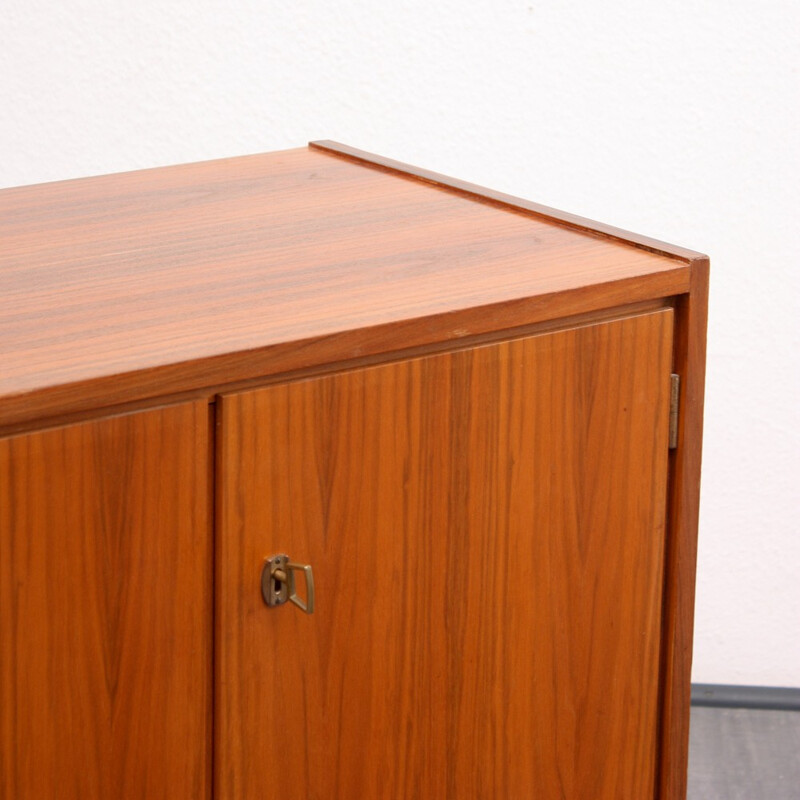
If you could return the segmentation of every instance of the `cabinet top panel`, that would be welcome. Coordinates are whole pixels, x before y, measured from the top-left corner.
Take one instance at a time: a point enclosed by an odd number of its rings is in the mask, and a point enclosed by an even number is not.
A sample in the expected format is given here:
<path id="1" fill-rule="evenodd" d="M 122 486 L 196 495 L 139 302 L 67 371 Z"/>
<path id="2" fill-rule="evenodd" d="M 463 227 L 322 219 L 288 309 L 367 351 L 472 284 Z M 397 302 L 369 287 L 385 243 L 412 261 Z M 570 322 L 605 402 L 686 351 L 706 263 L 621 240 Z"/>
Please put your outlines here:
<path id="1" fill-rule="evenodd" d="M 388 162 L 369 163 L 364 153 L 323 144 L 308 148 L 2 190 L 0 196 L 0 429 L 36 419 L 215 387 L 287 371 L 430 344 L 688 291 L 693 254 L 590 224 L 486 192 Z"/>

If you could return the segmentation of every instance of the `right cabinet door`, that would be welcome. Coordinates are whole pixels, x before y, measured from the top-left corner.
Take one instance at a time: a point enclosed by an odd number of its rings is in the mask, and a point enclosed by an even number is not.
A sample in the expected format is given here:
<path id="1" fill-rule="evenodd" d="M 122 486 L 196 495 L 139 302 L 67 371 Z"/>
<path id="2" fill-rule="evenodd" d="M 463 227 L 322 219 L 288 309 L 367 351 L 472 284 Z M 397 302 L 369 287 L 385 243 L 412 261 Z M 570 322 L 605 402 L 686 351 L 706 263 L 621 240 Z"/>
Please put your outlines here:
<path id="1" fill-rule="evenodd" d="M 643 800 L 654 795 L 673 311 L 663 311 L 236 393 L 221 399 L 218 440 L 216 796 L 226 800 L 400 798 L 570 798 L 574 800 Z M 264 559 L 281 552 L 314 568 L 317 610 L 310 616 L 291 604 L 269 609 L 261 598 L 260 579 Z"/>

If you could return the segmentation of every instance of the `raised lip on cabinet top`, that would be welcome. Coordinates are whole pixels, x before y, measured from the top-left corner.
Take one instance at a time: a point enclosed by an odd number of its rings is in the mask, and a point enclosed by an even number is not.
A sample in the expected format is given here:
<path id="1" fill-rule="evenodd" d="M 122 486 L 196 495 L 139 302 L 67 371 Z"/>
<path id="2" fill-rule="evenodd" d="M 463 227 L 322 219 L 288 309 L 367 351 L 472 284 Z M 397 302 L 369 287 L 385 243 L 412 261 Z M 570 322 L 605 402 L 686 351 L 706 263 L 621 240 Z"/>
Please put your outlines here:
<path id="1" fill-rule="evenodd" d="M 43 420 L 185 395 L 285 373 L 406 350 L 459 342 L 481 335 L 688 293 L 691 269 L 705 256 L 335 143 L 315 142 L 305 148 L 0 190 L 0 435 Z"/>
<path id="2" fill-rule="evenodd" d="M 691 263 L 709 261 L 706 254 L 629 231 L 517 197 L 368 152 L 331 140 L 317 140 L 309 143 L 309 147 L 336 154 L 358 161 L 417 178 L 435 185 L 448 188 L 466 195 L 490 201 L 571 227 L 577 230 L 605 236 L 656 253 L 681 259 Z"/>

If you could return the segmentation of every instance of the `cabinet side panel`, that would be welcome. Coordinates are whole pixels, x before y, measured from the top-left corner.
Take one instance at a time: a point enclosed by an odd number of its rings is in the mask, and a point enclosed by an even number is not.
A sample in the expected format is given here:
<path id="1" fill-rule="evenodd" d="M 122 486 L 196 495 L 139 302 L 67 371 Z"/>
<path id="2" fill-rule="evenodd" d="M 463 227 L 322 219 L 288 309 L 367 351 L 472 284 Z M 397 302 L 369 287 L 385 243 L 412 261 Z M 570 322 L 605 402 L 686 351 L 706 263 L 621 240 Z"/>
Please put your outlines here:
<path id="1" fill-rule="evenodd" d="M 662 720 L 661 725 L 660 800 L 684 800 L 687 792 L 687 781 L 697 546 L 702 446 L 709 269 L 708 259 L 699 259 L 691 265 L 691 292 L 681 297 L 677 309 L 675 341 L 675 370 L 682 376 L 677 449 L 672 452 L 670 468 L 669 523 L 665 589 Z"/>
<path id="2" fill-rule="evenodd" d="M 211 632 L 211 538 L 208 516 L 208 403 L 197 402 L 95 421 L 0 440 L 0 796 L 17 800 L 210 797 Z"/>
<path id="3" fill-rule="evenodd" d="M 219 443 L 216 777 L 219 800 L 254 797 L 286 800 L 374 798 L 551 798 L 609 800 L 653 798 L 655 777 L 672 313 L 670 309 L 630 318 L 224 396 Z M 260 597 L 259 576 L 265 557 L 282 552 L 314 568 L 318 609 L 309 617 L 294 607 L 267 608 Z"/>

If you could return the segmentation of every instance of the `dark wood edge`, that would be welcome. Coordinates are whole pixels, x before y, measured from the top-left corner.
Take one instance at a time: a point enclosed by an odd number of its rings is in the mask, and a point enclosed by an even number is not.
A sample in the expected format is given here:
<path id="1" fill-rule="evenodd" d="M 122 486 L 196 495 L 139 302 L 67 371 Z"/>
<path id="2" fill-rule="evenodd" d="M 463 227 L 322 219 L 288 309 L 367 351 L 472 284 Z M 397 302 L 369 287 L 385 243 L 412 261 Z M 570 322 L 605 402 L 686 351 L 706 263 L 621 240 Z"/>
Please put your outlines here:
<path id="1" fill-rule="evenodd" d="M 340 375 L 350 371 L 418 359 L 445 353 L 452 354 L 497 343 L 505 343 L 526 338 L 630 319 L 638 316 L 666 310 L 674 311 L 676 298 L 670 297 L 636 303 L 584 314 L 575 315 L 540 323 L 499 330 L 454 341 L 442 341 L 430 345 L 414 347 L 343 362 L 336 362 L 318 367 L 251 380 L 232 386 L 220 387 L 215 396 L 216 400 L 251 390 L 257 391 L 269 385 L 291 383 L 333 374 Z"/>
<path id="2" fill-rule="evenodd" d="M 218 651 L 220 638 L 218 634 L 218 599 L 221 593 L 219 586 L 217 551 L 217 496 L 216 489 L 218 482 L 215 477 L 220 474 L 218 470 L 217 433 L 218 429 L 217 410 L 214 404 L 206 403 L 208 447 L 206 496 L 207 506 L 208 545 L 207 556 L 211 565 L 210 612 L 207 622 L 211 645 L 210 651 L 207 655 L 210 662 L 209 697 L 205 743 L 207 758 L 207 765 L 205 787 L 205 797 L 210 800 L 216 796 L 216 777 L 219 770 L 216 754 L 215 733 L 217 728 L 219 691 L 217 678 L 219 658 Z"/>
<path id="3" fill-rule="evenodd" d="M 676 307 L 674 370 L 681 376 L 680 407 L 677 448 L 670 454 L 670 476 L 665 564 L 661 673 L 662 696 L 660 706 L 658 800 L 686 800 L 687 780 L 696 565 L 702 447 L 709 264 L 707 259 L 699 259 L 691 265 L 689 293 L 679 298 Z"/>
<path id="4" fill-rule="evenodd" d="M 214 428 L 212 441 L 213 453 L 212 468 L 215 479 L 209 488 L 213 504 L 213 524 L 215 533 L 213 540 L 213 578 L 214 584 L 213 607 L 213 635 L 212 646 L 214 666 L 212 677 L 212 687 L 214 714 L 214 724 L 210 731 L 212 771 L 212 778 L 210 798 L 221 797 L 225 795 L 223 781 L 225 777 L 221 765 L 223 758 L 223 737 L 228 736 L 228 731 L 221 730 L 222 720 L 219 705 L 224 694 L 224 688 L 221 675 L 225 648 L 224 631 L 222 627 L 222 598 L 227 597 L 232 590 L 225 582 L 225 573 L 222 568 L 224 537 L 215 534 L 222 531 L 223 509 L 223 479 L 217 480 L 215 476 L 225 476 L 223 459 L 224 451 L 222 435 L 224 411 L 221 404 L 215 402 L 209 406 Z"/>
<path id="5" fill-rule="evenodd" d="M 41 426 L 46 420 L 124 404 L 161 404 L 164 398 L 173 396 L 198 397 L 212 388 L 264 379 L 298 370 L 322 367 L 366 357 L 390 358 L 399 349 L 449 345 L 521 326 L 539 324 L 635 303 L 680 295 L 688 290 L 688 269 L 677 263 L 675 269 L 531 297 L 527 297 L 418 318 L 398 320 L 368 327 L 346 330 L 302 340 L 279 342 L 261 348 L 233 352 L 141 370 L 126 371 L 0 397 L 0 436 L 11 435 L 34 425 Z"/>
<path id="6" fill-rule="evenodd" d="M 689 263 L 707 260 L 707 256 L 695 251 L 641 235 L 599 222 L 470 183 L 354 148 L 334 141 L 321 140 L 309 142 L 310 148 L 359 162 L 389 171 L 400 173 L 480 199 L 527 212 L 533 215 L 553 221 L 568 227 L 621 242 L 661 255 L 676 258 Z"/>

